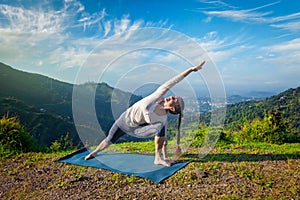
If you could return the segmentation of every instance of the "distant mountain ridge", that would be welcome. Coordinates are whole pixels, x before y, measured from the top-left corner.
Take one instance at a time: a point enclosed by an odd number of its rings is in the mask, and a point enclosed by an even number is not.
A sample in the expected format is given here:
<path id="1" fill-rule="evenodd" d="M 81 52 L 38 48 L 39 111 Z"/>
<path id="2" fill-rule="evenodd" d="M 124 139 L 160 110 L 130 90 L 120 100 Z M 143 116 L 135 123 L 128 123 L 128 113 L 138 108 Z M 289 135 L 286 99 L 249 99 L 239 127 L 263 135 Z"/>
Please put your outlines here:
<path id="1" fill-rule="evenodd" d="M 71 97 L 72 93 L 72 84 L 65 83 L 42 75 L 20 71 L 2 63 L 0 63 L 0 69 L 1 75 L 0 73 L 1 80 L 0 78 L 0 83 L 6 85 L 1 87 L 0 96 L 14 95 L 16 98 L 20 99 L 29 104 L 39 105 L 48 104 L 61 103 L 61 101 Z M 27 95 L 29 91 L 32 95 Z"/>
<path id="2" fill-rule="evenodd" d="M 21 122 L 35 139 L 40 147 L 49 146 L 55 140 L 69 132 L 75 144 L 80 143 L 73 120 L 72 111 L 72 99 L 73 85 L 68 83 L 62 82 L 42 75 L 25 72 L 15 69 L 0 62 L 0 115 L 8 114 L 18 116 Z M 117 90 L 104 83 L 97 84 L 95 83 L 87 83 L 79 86 L 87 94 L 91 91 L 91 87 L 96 87 L 95 106 L 99 123 L 104 131 L 108 131 L 114 120 L 110 109 L 112 103 L 119 107 L 125 107 L 124 103 L 122 99 L 130 99 L 132 103 L 142 98 L 129 93 Z M 91 130 L 91 136 L 96 131 Z M 114 97 L 111 96 L 114 91 Z"/>
<path id="3" fill-rule="evenodd" d="M 256 118 L 262 118 L 270 112 L 277 111 L 281 112 L 282 123 L 287 127 L 289 142 L 300 142 L 300 87 L 295 88 L 291 88 L 285 91 L 273 96 L 264 99 L 239 102 L 228 106 L 226 108 L 225 128 L 232 130 L 239 129 L 243 122 L 247 121 L 251 121 Z M 201 121 L 208 124 L 210 120 L 210 113 L 206 113 L 201 116 Z"/>
<path id="4" fill-rule="evenodd" d="M 69 132 L 75 145 L 81 144 L 81 142 L 73 121 L 72 108 L 72 94 L 74 85 L 56 80 L 42 75 L 25 72 L 15 69 L 0 62 L 0 115 L 18 116 L 22 124 L 26 127 L 28 132 L 32 135 L 40 147 L 48 146 L 57 139 Z M 279 110 L 282 114 L 283 120 L 288 127 L 295 140 L 300 142 L 300 87 L 287 90 L 277 95 L 261 100 L 257 100 L 241 102 L 227 106 L 226 113 L 225 126 L 238 128 L 241 122 L 247 120 L 251 120 L 257 117 L 262 117 L 266 113 L 275 109 Z M 114 120 L 111 108 L 112 104 L 118 108 L 125 109 L 128 105 L 122 100 L 130 98 L 130 105 L 142 98 L 133 94 L 115 89 L 104 83 L 87 83 L 79 86 L 83 92 L 89 95 L 91 90 L 96 87 L 95 102 L 95 108 L 99 124 L 100 124 L 103 131 L 107 133 Z M 100 142 L 97 136 L 98 132 L 85 124 L 81 124 L 86 128 L 88 133 L 95 143 Z M 151 91 L 155 89 L 156 85 L 150 85 L 134 92 L 140 95 L 145 95 L 147 91 Z M 201 122 L 209 122 L 210 118 L 209 113 L 201 114 Z M 236 96 L 235 98 L 241 98 Z"/>

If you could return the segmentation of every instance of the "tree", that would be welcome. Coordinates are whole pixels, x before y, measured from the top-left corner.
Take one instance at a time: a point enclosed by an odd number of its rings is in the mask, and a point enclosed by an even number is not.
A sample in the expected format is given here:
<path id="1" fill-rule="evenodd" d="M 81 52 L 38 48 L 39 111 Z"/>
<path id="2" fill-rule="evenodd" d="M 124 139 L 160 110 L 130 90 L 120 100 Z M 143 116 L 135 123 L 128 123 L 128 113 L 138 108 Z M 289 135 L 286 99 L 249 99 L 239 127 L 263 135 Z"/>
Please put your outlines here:
<path id="1" fill-rule="evenodd" d="M 285 124 L 283 123 L 282 116 L 281 112 L 278 110 L 275 110 L 271 111 L 261 119 L 262 118 L 256 118 L 253 120 L 244 122 L 241 128 L 241 130 L 236 132 L 235 135 L 235 140 L 239 142 L 260 142 L 277 143 L 279 144 L 285 142 L 287 137 L 287 132 Z"/>
<path id="2" fill-rule="evenodd" d="M 30 151 L 35 150 L 36 146 L 31 136 L 25 130 L 18 120 L 17 117 L 8 117 L 8 115 L 4 115 L 0 121 L 0 143 L 1 149 L 10 154 L 13 154 L 22 152 L 26 152 Z"/>

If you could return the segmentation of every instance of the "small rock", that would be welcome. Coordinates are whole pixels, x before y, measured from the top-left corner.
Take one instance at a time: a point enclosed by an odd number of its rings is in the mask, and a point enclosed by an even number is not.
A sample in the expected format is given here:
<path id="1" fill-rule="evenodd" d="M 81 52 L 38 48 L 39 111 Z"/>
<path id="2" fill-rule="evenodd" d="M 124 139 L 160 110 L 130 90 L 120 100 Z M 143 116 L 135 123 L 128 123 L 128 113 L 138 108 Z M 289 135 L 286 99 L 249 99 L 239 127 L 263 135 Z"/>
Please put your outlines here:
<path id="1" fill-rule="evenodd" d="M 17 181 L 23 181 L 25 179 L 17 177 L 14 179 Z"/>
<path id="2" fill-rule="evenodd" d="M 208 173 L 206 171 L 196 170 L 195 169 L 195 173 L 198 178 L 207 178 L 208 177 Z"/>

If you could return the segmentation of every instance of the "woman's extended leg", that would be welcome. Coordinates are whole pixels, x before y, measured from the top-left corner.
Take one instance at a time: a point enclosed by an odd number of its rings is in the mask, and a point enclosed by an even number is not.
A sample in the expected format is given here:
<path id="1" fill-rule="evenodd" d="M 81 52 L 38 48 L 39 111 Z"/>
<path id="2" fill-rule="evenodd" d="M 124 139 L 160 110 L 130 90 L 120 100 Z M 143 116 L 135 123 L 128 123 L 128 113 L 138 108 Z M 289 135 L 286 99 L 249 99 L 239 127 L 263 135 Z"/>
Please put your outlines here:
<path id="1" fill-rule="evenodd" d="M 119 138 L 125 134 L 119 127 L 117 124 L 118 123 L 114 123 L 109 132 L 108 136 L 97 146 L 95 150 L 90 153 L 90 154 L 85 157 L 85 160 L 88 160 L 93 158 L 96 157 L 98 152 L 102 151 L 108 147 L 113 143 Z"/>
<path id="2" fill-rule="evenodd" d="M 97 147 L 97 148 L 84 158 L 86 159 L 84 160 L 88 160 L 93 158 L 97 156 L 97 153 L 105 149 L 110 145 L 108 141 L 107 142 L 106 137 Z"/>

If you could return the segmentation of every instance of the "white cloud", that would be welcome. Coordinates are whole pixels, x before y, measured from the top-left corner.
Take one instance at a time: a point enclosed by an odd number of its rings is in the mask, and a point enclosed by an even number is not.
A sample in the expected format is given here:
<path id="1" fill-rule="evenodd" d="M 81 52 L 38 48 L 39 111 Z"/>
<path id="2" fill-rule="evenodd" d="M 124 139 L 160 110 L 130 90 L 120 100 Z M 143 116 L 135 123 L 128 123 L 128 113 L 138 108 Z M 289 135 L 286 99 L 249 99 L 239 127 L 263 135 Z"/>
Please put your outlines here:
<path id="1" fill-rule="evenodd" d="M 218 7 L 219 9 L 219 7 L 224 8 L 224 7 L 227 8 L 235 8 L 235 7 L 231 5 L 224 2 L 225 1 L 217 0 L 213 1 L 209 0 L 199 0 L 199 2 L 206 4 L 208 4 L 214 7 Z"/>
<path id="2" fill-rule="evenodd" d="M 221 63 L 225 62 L 239 54 L 244 52 L 246 50 L 253 48 L 251 44 L 250 46 L 247 41 L 249 40 L 249 38 L 245 39 L 245 35 L 244 37 L 243 34 L 235 35 L 231 35 L 227 37 L 223 38 L 219 36 L 218 32 L 214 31 L 207 33 L 204 37 L 196 39 L 199 43 L 201 47 L 202 47 L 206 50 L 213 61 L 217 63 Z"/>
<path id="3" fill-rule="evenodd" d="M 239 10 L 239 9 L 220 10 L 202 11 L 204 14 L 208 15 L 208 18 L 204 21 L 209 22 L 210 22 L 212 17 L 216 17 L 225 18 L 234 21 L 244 22 L 249 23 L 269 24 L 271 27 L 283 29 L 291 31 L 295 31 L 299 30 L 300 16 L 300 12 L 293 13 L 281 16 L 273 17 L 272 18 L 273 11 L 263 12 L 259 12 L 258 10 L 280 3 L 280 1 L 273 3 L 250 9 Z"/>
<path id="4" fill-rule="evenodd" d="M 58 70 L 74 67 L 79 67 L 91 52 L 105 37 L 123 33 L 123 32 L 139 28 L 143 23 L 143 21 L 131 21 L 128 16 L 118 19 L 106 19 L 107 14 L 104 8 L 99 12 L 88 14 L 85 10 L 84 6 L 78 1 L 74 0 L 65 0 L 63 6 L 58 10 L 54 10 L 50 4 L 43 9 L 42 7 L 27 9 L 23 7 L 16 7 L 9 5 L 0 4 L 0 14 L 1 18 L 0 29 L 0 42 L 1 46 L 0 51 L 1 57 L 1 61 L 14 66 L 21 66 L 31 71 L 42 72 L 41 68 L 45 68 L 45 72 Z M 104 31 L 92 36 L 82 36 L 82 32 L 86 31 L 94 29 L 95 32 Z M 81 34 L 81 37 L 77 37 L 76 34 Z M 35 68 L 40 70 L 32 69 Z"/>
<path id="5" fill-rule="evenodd" d="M 128 16 L 124 16 L 121 20 L 118 20 L 114 21 L 114 28 L 115 34 L 119 34 L 123 33 L 128 30 L 128 26 L 129 26 L 131 22 L 130 21 L 128 18 Z"/>
<path id="6" fill-rule="evenodd" d="M 203 11 L 203 13 L 211 17 L 215 16 L 218 17 L 225 18 L 229 19 L 233 21 L 254 22 L 259 22 L 261 23 L 266 21 L 265 16 L 266 16 L 272 13 L 273 12 L 256 12 L 256 10 L 271 6 L 280 2 L 276 2 L 251 9 L 239 10 L 237 8 L 224 3 L 220 4 L 221 1 L 214 1 L 212 2 L 204 2 L 206 3 L 224 5 L 221 10 Z M 224 10 L 228 7 L 232 9 L 229 10 Z"/>
<path id="7" fill-rule="evenodd" d="M 91 15 L 89 15 L 85 14 L 82 18 L 77 21 L 81 23 L 82 23 L 84 28 L 84 32 L 88 27 L 94 26 L 92 25 L 96 25 L 96 26 L 100 24 L 101 20 L 103 20 L 106 15 L 106 14 L 105 10 L 103 10 L 99 13 L 95 13 Z"/>
<path id="8" fill-rule="evenodd" d="M 223 18 L 227 18 L 232 20 L 235 21 L 254 22 L 261 22 L 266 20 L 263 17 L 271 13 L 269 12 L 261 13 L 257 12 L 253 12 L 250 10 L 225 10 L 223 11 L 204 11 L 204 13 L 210 16 L 214 16 Z"/>
<path id="9" fill-rule="evenodd" d="M 291 22 L 280 24 L 271 24 L 272 27 L 283 29 L 294 32 L 300 31 L 300 21 L 295 21 L 297 22 Z"/>
<path id="10" fill-rule="evenodd" d="M 271 18 L 270 21 L 271 22 L 278 22 L 285 21 L 289 20 L 300 19 L 300 12 L 296 12 L 298 13 L 293 13 L 288 15 L 276 17 Z"/>
<path id="11" fill-rule="evenodd" d="M 297 38 L 280 44 L 270 46 L 269 49 L 274 52 L 291 51 L 300 51 L 300 38 Z"/>
<path id="12" fill-rule="evenodd" d="M 295 68 L 295 66 L 299 66 L 300 62 L 300 38 L 297 38 L 292 40 L 278 44 L 262 48 L 262 50 L 274 55 L 274 56 L 266 58 L 266 61 L 272 63 L 276 65 L 280 65 L 286 69 L 286 68 L 290 68 L 298 71 L 298 75 L 300 75 L 300 68 Z"/>
<path id="13" fill-rule="evenodd" d="M 26 10 L 20 7 L 15 7 L 7 5 L 0 4 L 0 14 L 4 16 L 2 19 L 3 23 L 1 28 L 11 32 L 30 33 L 34 34 L 39 33 L 43 33 L 52 34 L 57 32 L 61 32 L 63 28 L 61 15 L 58 15 L 53 11 L 48 12 L 48 13 L 37 10 Z"/>
<path id="14" fill-rule="evenodd" d="M 59 59 L 62 61 L 69 59 L 65 55 L 60 53 L 55 56 L 50 56 L 62 49 L 66 52 L 67 41 L 70 40 L 70 35 L 66 33 L 70 23 L 72 26 L 78 22 L 70 21 L 70 16 L 74 16 L 73 11 L 81 12 L 83 8 L 78 5 L 71 8 L 67 6 L 58 11 L 50 9 L 44 10 L 40 9 L 26 9 L 22 7 L 16 7 L 0 4 L 0 15 L 2 15 L 2 22 L 0 26 L 1 55 L 5 55 L 7 56 L 2 56 L 1 61 L 16 66 L 20 66 L 27 67 L 30 71 L 34 71 L 34 67 L 38 68 L 43 67 L 50 66 Z M 59 66 L 69 66 L 67 61 L 64 65 L 63 61 Z M 42 62 L 44 66 L 40 66 Z"/>

